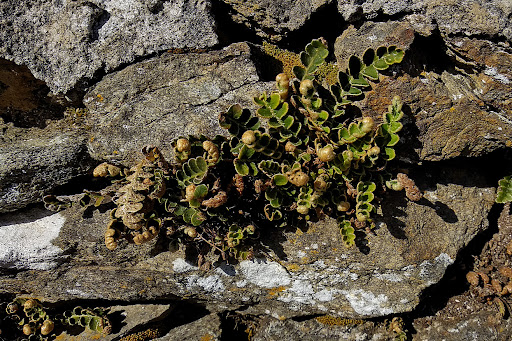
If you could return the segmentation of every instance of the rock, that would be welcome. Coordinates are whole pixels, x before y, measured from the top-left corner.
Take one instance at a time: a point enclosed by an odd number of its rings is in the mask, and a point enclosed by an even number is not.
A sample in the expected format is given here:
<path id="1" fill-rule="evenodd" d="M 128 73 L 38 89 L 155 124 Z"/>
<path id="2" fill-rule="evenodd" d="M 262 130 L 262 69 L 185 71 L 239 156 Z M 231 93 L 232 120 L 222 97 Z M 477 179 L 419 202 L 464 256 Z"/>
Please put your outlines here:
<path id="1" fill-rule="evenodd" d="M 512 323 L 507 317 L 510 313 L 510 294 L 502 295 L 489 287 L 485 288 L 482 282 L 475 286 L 467 283 L 465 275 L 469 272 L 467 268 L 462 274 L 462 280 L 458 280 L 457 286 L 467 285 L 471 288 L 461 294 L 453 295 L 433 316 L 423 316 L 415 320 L 413 325 L 416 331 L 415 340 L 424 340 L 443 339 L 450 341 L 469 339 L 482 340 L 508 340 L 512 334 Z M 475 256 L 475 261 L 471 270 L 478 273 L 482 273 L 488 276 L 490 280 L 499 282 L 502 287 L 510 281 L 500 270 L 506 267 L 510 268 L 510 255 L 507 251 L 507 247 L 512 239 L 512 216 L 510 212 L 510 204 L 506 204 L 502 209 L 498 222 L 498 227 L 491 239 L 486 242 L 479 255 Z"/>
<path id="2" fill-rule="evenodd" d="M 415 40 L 412 27 L 407 22 L 392 22 L 376 23 L 366 22 L 358 30 L 351 26 L 335 41 L 335 54 L 342 69 L 346 68 L 346 62 L 351 55 L 361 56 L 367 48 L 395 45 L 405 50 L 406 54 L 404 62 L 393 69 L 394 72 L 402 72 L 402 76 L 390 78 L 382 76 L 380 82 L 372 84 L 373 88 L 359 105 L 363 112 L 384 112 L 394 96 L 399 96 L 404 104 L 410 125 L 403 130 L 406 136 L 414 140 L 407 142 L 410 156 L 417 154 L 420 160 L 436 161 L 461 156 L 481 156 L 512 145 L 512 123 L 510 94 L 512 87 L 510 70 L 509 66 L 512 62 L 512 56 L 507 49 L 496 44 L 481 40 L 461 37 L 447 38 L 449 48 L 448 52 L 461 67 L 460 71 L 445 70 L 440 74 L 432 70 L 424 71 L 423 51 L 422 40 Z M 416 125 L 418 132 L 416 136 L 408 136 L 408 131 L 414 130 L 412 124 Z M 446 55 L 441 63 L 450 63 Z M 430 58 L 439 58 L 437 53 Z M 463 73 L 464 69 L 473 71 Z M 482 51 L 477 54 L 473 51 Z"/>
<path id="3" fill-rule="evenodd" d="M 512 5 L 507 1 L 497 0 L 493 1 L 479 0 L 465 0 L 461 1 L 445 0 L 425 2 L 426 7 L 425 10 L 426 15 L 436 22 L 439 29 L 443 34 L 450 35 L 456 35 L 477 36 L 481 35 L 492 36 L 500 36 L 510 40 L 512 37 L 512 25 L 509 18 L 512 13 Z"/>
<path id="4" fill-rule="evenodd" d="M 12 62 L 0 58 L 0 116 L 4 123 L 12 123 L 14 126 L 26 128 L 33 127 L 45 128 L 47 119 L 59 119 L 63 117 L 64 108 L 58 103 L 47 96 L 49 89 L 43 81 L 35 79 L 26 66 L 19 66 Z"/>
<path id="5" fill-rule="evenodd" d="M 210 0 L 152 1 L 71 1 L 57 2 L 40 0 L 29 4 L 12 1 L 5 1 L 0 4 L 0 11 L 3 22 L 0 37 L 0 56 L 21 65 L 27 65 L 37 79 L 44 80 L 53 93 L 66 92 L 74 88 L 77 83 L 92 78 L 99 73 L 111 71 L 136 59 L 173 48 L 206 48 L 217 44 L 218 40 L 214 28 L 215 24 L 210 12 Z"/>
<path id="6" fill-rule="evenodd" d="M 405 13 L 414 12 L 424 8 L 424 1 L 414 1 L 410 0 L 404 1 L 370 0 L 358 1 L 360 0 L 343 0 L 338 2 L 338 9 L 339 11 L 347 21 L 353 21 L 358 20 L 362 17 L 370 20 L 376 17 L 381 13 L 390 16 Z"/>
<path id="7" fill-rule="evenodd" d="M 327 315 L 304 321 L 295 321 L 291 319 L 280 320 L 270 316 L 266 316 L 258 321 L 258 325 L 251 340 L 257 341 L 270 340 L 278 340 L 287 341 L 302 340 L 306 341 L 321 340 L 372 340 L 376 341 L 393 340 L 395 335 L 382 326 L 372 322 L 361 320 L 348 319 L 338 318 Z"/>
<path id="8" fill-rule="evenodd" d="M 469 340 L 508 340 L 512 334 L 512 327 L 509 319 L 504 319 L 496 316 L 496 308 L 493 309 L 489 308 L 485 308 L 477 313 L 460 315 L 460 312 L 449 316 L 437 317 L 429 319 L 420 319 L 415 322 L 414 326 L 417 332 L 414 336 L 414 340 L 422 341 L 433 340 L 444 340 L 448 341 Z M 456 307 L 462 307 L 458 301 Z"/>
<path id="9" fill-rule="evenodd" d="M 85 142 L 87 138 L 79 127 L 71 125 L 69 121 L 62 121 L 50 125 L 44 129 L 34 128 L 25 129 L 13 127 L 12 124 L 4 126 L 3 134 L 0 138 L 0 212 L 14 211 L 32 203 L 41 202 L 43 196 L 59 185 L 65 184 L 78 176 L 86 174 L 90 166 L 90 159 L 87 154 L 87 150 Z"/>
<path id="10" fill-rule="evenodd" d="M 275 1 L 265 0 L 250 0 L 246 1 L 232 0 L 222 0 L 226 3 L 229 4 L 234 11 L 232 15 L 233 20 L 244 24 L 261 36 L 275 41 L 280 40 L 290 32 L 300 29 L 311 16 L 314 13 L 323 7 L 333 2 L 332 0 L 302 0 L 298 1 L 288 0 Z"/>
<path id="11" fill-rule="evenodd" d="M 199 271 L 197 267 L 185 261 L 183 253 L 164 252 L 164 246 L 155 241 L 140 247 L 123 243 L 113 252 L 107 250 L 102 241 L 102 234 L 109 219 L 108 212 L 101 214 L 97 212 L 90 218 L 84 217 L 79 209 L 74 208 L 64 211 L 68 219 L 55 243 L 69 252 L 73 267 L 64 265 L 55 271 L 22 272 L 13 277 L 1 277 L 0 286 L 9 291 L 25 291 L 50 301 L 67 299 L 148 300 L 171 295 L 177 297 L 192 296 L 204 302 L 210 311 L 218 312 L 246 307 L 244 314 L 270 314 L 279 318 L 325 313 L 352 318 L 384 316 L 413 310 L 419 301 L 419 294 L 427 287 L 439 281 L 460 250 L 480 231 L 487 227 L 486 216 L 494 201 L 494 190 L 486 187 L 478 177 L 472 175 L 471 183 L 467 183 L 468 173 L 446 169 L 441 174 L 429 169 L 430 177 L 418 175 L 414 177 L 420 188 L 425 190 L 425 199 L 418 203 L 406 202 L 402 193 L 390 195 L 383 200 L 382 217 L 378 217 L 375 235 L 370 234 L 349 251 L 343 246 L 337 225 L 329 220 L 314 224 L 304 231 L 290 227 L 285 231 L 276 231 L 264 237 L 262 242 L 268 248 L 269 258 L 244 261 L 237 265 L 220 264 L 208 272 Z M 437 183 L 439 178 L 445 179 L 446 185 Z M 474 173 L 469 167 L 467 172 Z"/>
<path id="12" fill-rule="evenodd" d="M 135 152 L 147 144 L 153 144 L 159 147 L 166 156 L 170 156 L 170 141 L 180 136 L 197 135 L 202 134 L 211 137 L 217 134 L 227 134 L 218 125 L 218 115 L 232 104 L 239 103 L 245 106 L 253 106 L 251 99 L 265 91 L 271 89 L 274 85 L 260 82 L 256 68 L 251 58 L 250 46 L 246 42 L 232 45 L 222 50 L 205 53 L 165 54 L 147 61 L 135 64 L 106 77 L 87 94 L 84 101 L 89 109 L 92 138 L 88 149 L 95 159 L 137 160 L 140 156 Z"/>
<path id="13" fill-rule="evenodd" d="M 363 19 L 371 20 L 383 14 L 387 16 L 403 16 L 414 13 L 409 19 L 419 23 L 418 18 L 422 18 L 423 25 L 436 25 L 443 34 L 450 35 L 460 34 L 470 36 L 486 35 L 491 36 L 501 36 L 507 39 L 512 39 L 512 25 L 508 19 L 512 11 L 512 7 L 509 2 L 500 0 L 489 1 L 483 0 L 465 0 L 461 1 L 449 0 L 423 1 L 409 1 L 369 0 L 362 1 L 356 0 L 344 0 L 338 2 L 338 10 L 347 21 L 355 21 Z"/>
<path id="14" fill-rule="evenodd" d="M 222 332 L 221 327 L 221 320 L 217 314 L 211 314 L 190 323 L 174 328 L 166 335 L 160 338 L 155 339 L 155 341 L 170 341 L 193 340 L 200 340 L 217 341 L 221 339 Z"/>
<path id="15" fill-rule="evenodd" d="M 58 213 L 52 214 L 44 209 L 33 209 L 25 212 L 19 212 L 7 214 L 0 216 L 0 239 L 2 242 L 0 245 L 0 267 L 5 269 L 18 270 L 48 270 L 56 267 L 63 256 L 60 248 L 52 244 L 52 240 L 58 237 L 59 233 L 65 222 L 65 218 Z"/>
<path id="16" fill-rule="evenodd" d="M 168 317 L 172 309 L 171 305 L 165 304 L 136 304 L 132 305 L 119 305 L 108 307 L 108 317 L 114 325 L 113 332 L 107 335 L 100 334 L 87 328 L 84 331 L 77 335 L 65 332 L 58 335 L 56 339 L 64 340 L 83 341 L 99 339 L 106 341 L 115 340 L 125 337 L 133 337 L 128 340 L 139 340 L 134 338 L 133 334 L 144 333 L 155 336 L 158 335 L 157 329 L 151 327 L 154 323 L 162 320 Z M 143 328 L 147 325 L 147 329 Z M 141 337 L 140 340 L 145 340 Z"/>
<path id="17" fill-rule="evenodd" d="M 390 21 L 386 22 L 367 22 L 357 29 L 351 25 L 336 39 L 334 46 L 334 53 L 339 66 L 341 70 L 347 70 L 349 58 L 353 55 L 361 57 L 368 48 L 376 49 L 381 46 L 389 46 L 393 45 L 407 51 L 414 40 L 414 31 L 408 22 Z"/>

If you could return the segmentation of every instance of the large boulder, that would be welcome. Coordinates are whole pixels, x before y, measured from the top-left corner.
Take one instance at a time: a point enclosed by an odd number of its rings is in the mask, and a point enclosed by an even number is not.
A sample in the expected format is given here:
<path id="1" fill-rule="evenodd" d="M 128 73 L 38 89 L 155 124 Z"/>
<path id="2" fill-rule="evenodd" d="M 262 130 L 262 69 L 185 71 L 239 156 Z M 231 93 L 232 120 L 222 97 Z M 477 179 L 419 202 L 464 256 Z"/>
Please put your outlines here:
<path id="1" fill-rule="evenodd" d="M 214 21 L 210 12 L 210 0 L 148 1 L 98 1 L 51 1 L 39 0 L 30 2 L 4 1 L 0 4 L 0 15 L 3 21 L 0 36 L 0 57 L 28 66 L 36 78 L 44 80 L 53 93 L 66 92 L 76 86 L 78 82 L 89 79 L 102 72 L 109 72 L 123 65 L 134 62 L 138 58 L 174 48 L 208 48 L 218 43 Z"/>

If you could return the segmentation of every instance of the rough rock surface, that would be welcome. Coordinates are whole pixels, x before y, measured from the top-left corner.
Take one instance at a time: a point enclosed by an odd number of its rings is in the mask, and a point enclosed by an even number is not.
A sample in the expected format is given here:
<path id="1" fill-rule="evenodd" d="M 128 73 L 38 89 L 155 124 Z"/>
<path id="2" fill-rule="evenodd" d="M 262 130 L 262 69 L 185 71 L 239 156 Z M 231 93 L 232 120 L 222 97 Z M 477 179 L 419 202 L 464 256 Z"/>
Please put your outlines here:
<path id="1" fill-rule="evenodd" d="M 57 186 L 67 183 L 78 176 L 86 174 L 91 165 L 86 146 L 86 137 L 81 129 L 68 124 L 70 122 L 58 122 L 43 129 L 37 128 L 22 129 L 14 127 L 10 124 L 4 126 L 3 133 L 0 137 L 0 212 L 7 212 L 22 208 L 28 204 L 41 201 L 42 197 Z"/>
<path id="2" fill-rule="evenodd" d="M 125 245 L 113 252 L 106 250 L 101 237 L 109 218 L 107 213 L 95 212 L 91 218 L 81 218 L 82 212 L 78 211 L 68 218 L 56 243 L 71 257 L 66 265 L 61 266 L 57 271 L 21 272 L 12 278 L 1 278 L 0 283 L 3 288 L 18 288 L 51 300 L 79 298 L 135 301 L 169 296 L 180 297 L 191 295 L 204 301 L 211 311 L 233 310 L 249 304 L 246 312 L 254 315 L 267 313 L 277 317 L 287 317 L 326 313 L 350 317 L 374 317 L 410 311 L 419 303 L 418 296 L 422 290 L 441 279 L 446 269 L 454 260 L 459 249 L 468 243 L 476 233 L 487 227 L 486 215 L 494 199 L 494 189 L 478 187 L 482 182 L 473 176 L 471 186 L 454 185 L 464 183 L 465 172 L 461 172 L 456 178 L 451 178 L 452 170 L 435 174 L 435 178 L 419 177 L 418 183 L 425 191 L 425 201 L 417 203 L 405 202 L 400 195 L 391 196 L 383 205 L 383 212 L 375 235 L 369 235 L 366 243 L 346 251 L 343 247 L 337 225 L 327 221 L 314 224 L 304 231 L 291 227 L 284 234 L 280 231 L 263 239 L 271 258 L 242 262 L 238 265 L 219 264 L 216 268 L 206 273 L 184 260 L 182 254 L 165 252 L 155 244 L 142 246 Z M 443 177 L 448 184 L 436 184 L 437 177 Z"/>
<path id="3" fill-rule="evenodd" d="M 29 210 L 2 215 L 0 218 L 0 240 L 2 240 L 2 244 L 0 244 L 0 267 L 4 269 L 13 269 L 22 270 L 33 269 L 46 270 L 57 267 L 59 261 L 62 257 L 62 250 L 58 247 L 52 244 L 53 239 L 57 238 L 65 222 L 65 218 L 58 213 L 52 214 L 45 210 L 40 209 L 38 210 Z"/>
<path id="4" fill-rule="evenodd" d="M 234 21 L 242 23 L 253 30 L 259 35 L 268 39 L 275 40 L 279 40 L 286 36 L 288 32 L 295 31 L 301 27 L 311 16 L 314 13 L 324 6 L 333 2 L 332 0 L 286 0 L 277 2 L 269 0 L 222 0 L 226 3 L 234 10 L 232 16 Z"/>
<path id="5" fill-rule="evenodd" d="M 406 58 L 403 64 L 392 69 L 394 77 L 382 77 L 379 83 L 374 84 L 373 89 L 362 103 L 362 110 L 378 113 L 385 111 L 394 96 L 400 96 L 410 114 L 409 119 L 418 131 L 409 144 L 412 150 L 409 155 L 421 160 L 440 160 L 453 158 L 459 156 L 481 156 L 496 150 L 512 146 L 512 98 L 510 94 L 512 78 L 511 70 L 512 56 L 510 49 L 480 39 L 463 37 L 453 37 L 446 40 L 446 52 L 437 51 L 431 52 L 425 50 L 425 46 L 433 46 L 431 41 L 415 37 L 413 27 L 407 22 L 397 22 L 392 21 L 383 23 L 365 23 L 358 30 L 351 26 L 335 41 L 335 54 L 342 70 L 347 67 L 346 62 L 351 55 L 361 56 L 366 49 L 382 46 L 394 45 L 406 51 Z M 442 63 L 451 67 L 439 72 L 435 63 Z M 420 67 L 429 61 L 435 65 L 431 69 Z"/>
<path id="6" fill-rule="evenodd" d="M 384 327 L 375 324 L 371 322 L 366 322 L 362 320 L 355 320 L 336 318 L 332 317 L 323 323 L 318 321 L 318 319 L 311 319 L 304 321 L 295 321 L 291 319 L 285 320 L 281 320 L 268 316 L 259 321 L 258 328 L 255 332 L 252 340 L 256 341 L 273 340 L 291 341 L 298 340 L 310 341 L 317 340 L 371 340 L 376 341 L 393 340 L 395 335 Z"/>
<path id="7" fill-rule="evenodd" d="M 197 135 L 201 134 L 211 137 L 217 134 L 226 134 L 218 125 L 218 114 L 234 103 L 250 105 L 252 97 L 258 95 L 270 87 L 261 82 L 251 56 L 250 46 L 244 42 L 228 46 L 223 50 L 205 53 L 168 54 L 135 64 L 104 78 L 85 97 L 84 101 L 90 111 L 91 138 L 88 149 L 95 159 L 128 159 L 132 161 L 139 158 L 137 151 L 146 144 L 153 144 L 160 147 L 166 157 L 170 154 L 170 141 L 178 136 Z"/>
<path id="8" fill-rule="evenodd" d="M 54 93 L 65 92 L 73 88 L 77 82 L 93 77 L 99 71 L 110 71 L 122 65 L 133 62 L 136 58 L 173 48 L 204 48 L 213 46 L 218 42 L 213 19 L 210 12 L 210 0 L 150 1 L 129 0 L 55 1 L 39 0 L 30 2 L 4 1 L 0 4 L 1 29 L 0 34 L 0 57 L 28 66 L 36 78 L 43 79 Z"/>
<path id="9" fill-rule="evenodd" d="M 151 328 L 153 317 L 135 322 L 132 317 L 162 301 L 164 321 L 161 338 L 226 339 L 227 316 L 234 313 L 256 339 L 298 339 L 339 338 L 369 340 L 393 340 L 387 320 L 399 312 L 408 321 L 409 335 L 418 340 L 511 339 L 510 323 L 502 318 L 502 308 L 493 296 L 483 299 L 461 279 L 457 294 L 445 293 L 446 280 L 458 269 L 477 268 L 484 258 L 484 272 L 511 261 L 503 249 L 508 229 L 496 224 L 492 207 L 497 179 L 509 173 L 510 154 L 502 152 L 512 146 L 512 6 L 508 0 L 481 0 L 391 1 L 387 0 L 293 1 L 212 1 L 188 0 L 58 1 L 40 0 L 19 4 L 11 0 L 0 3 L 0 209 L 0 213 L 20 209 L 62 185 L 73 190 L 90 186 L 79 178 L 92 168 L 91 160 L 110 160 L 132 166 L 143 144 L 157 144 L 168 157 L 170 153 L 169 142 L 180 135 L 225 133 L 216 124 L 218 114 L 236 102 L 251 108 L 253 96 L 272 89 L 267 62 L 252 44 L 240 42 L 239 32 L 221 32 L 222 27 L 241 27 L 231 22 L 217 26 L 213 18 L 242 23 L 252 32 L 247 39 L 261 43 L 256 36 L 293 45 L 287 38 L 306 41 L 321 36 L 338 37 L 334 43 L 334 56 L 342 68 L 349 55 L 361 55 L 367 48 L 395 44 L 407 52 L 403 62 L 388 69 L 359 105 L 360 111 L 378 117 L 398 94 L 404 103 L 404 128 L 397 148 L 399 167 L 407 168 L 425 196 L 418 204 L 406 201 L 401 193 L 390 194 L 382 200 L 375 231 L 348 251 L 342 246 L 337 225 L 328 220 L 302 227 L 292 226 L 265 236 L 256 259 L 235 264 L 218 263 L 209 271 L 199 270 L 182 250 L 171 254 L 160 239 L 139 247 L 123 242 L 113 253 L 105 248 L 102 237 L 109 219 L 109 210 L 74 207 L 58 214 L 42 213 L 38 207 L 3 215 L 0 220 L 0 300 L 22 292 L 61 306 L 72 300 L 122 306 L 112 317 L 122 316 L 123 306 L 138 303 L 120 324 L 113 338 Z M 461 254 L 476 247 L 472 240 L 491 239 L 485 230 L 489 227 L 499 231 L 479 261 L 461 260 Z M 65 96 L 47 96 L 47 92 L 66 92 L 76 104 L 84 103 L 89 110 L 86 118 L 63 116 Z M 314 318 L 320 314 L 330 314 L 335 318 L 373 318 L 350 326 L 324 326 Z M 188 305 L 195 314 L 186 315 L 166 307 Z M 218 42 L 217 35 L 238 38 L 210 51 Z M 434 307 L 431 302 L 446 298 L 446 307 Z M 214 13 L 215 8 L 228 9 L 230 13 Z M 508 295 L 500 301 L 511 305 Z"/>
<path id="10" fill-rule="evenodd" d="M 221 320 L 217 314 L 211 314 L 190 323 L 174 328 L 166 335 L 160 338 L 154 339 L 157 341 L 170 341 L 193 340 L 202 340 L 217 341 L 221 339 L 222 330 L 221 327 Z"/>
<path id="11" fill-rule="evenodd" d="M 78 335 L 69 334 L 65 332 L 56 337 L 60 340 L 86 341 L 99 339 L 105 341 L 118 340 L 123 337 L 127 336 L 154 329 L 154 335 L 158 335 L 156 329 L 150 327 L 156 323 L 168 317 L 172 313 L 173 307 L 167 304 L 134 304 L 132 305 L 124 305 L 108 307 L 108 316 L 116 322 L 122 322 L 118 324 L 120 328 L 115 328 L 111 334 L 107 335 L 102 335 L 97 332 L 86 329 Z"/>
<path id="12" fill-rule="evenodd" d="M 339 11 L 347 21 L 355 21 L 363 18 L 371 20 L 383 14 L 387 16 L 401 15 L 413 13 L 417 20 L 421 16 L 422 26 L 426 23 L 436 25 L 442 33 L 451 34 L 502 36 L 508 39 L 512 39 L 512 25 L 509 19 L 512 12 L 512 5 L 506 0 L 489 1 L 483 0 L 440 0 L 428 1 L 424 0 L 416 1 L 409 0 L 405 1 L 373 0 L 360 1 L 356 0 L 339 0 L 338 5 Z"/>

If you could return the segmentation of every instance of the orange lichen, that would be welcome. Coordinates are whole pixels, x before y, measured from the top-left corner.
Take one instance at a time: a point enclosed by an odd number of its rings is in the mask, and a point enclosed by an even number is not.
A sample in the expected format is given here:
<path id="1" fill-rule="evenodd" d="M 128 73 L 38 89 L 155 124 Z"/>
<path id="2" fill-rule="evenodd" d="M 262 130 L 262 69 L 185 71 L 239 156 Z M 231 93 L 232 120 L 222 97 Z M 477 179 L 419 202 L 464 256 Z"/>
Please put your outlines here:
<path id="1" fill-rule="evenodd" d="M 283 65 L 283 71 L 288 77 L 293 78 L 294 76 L 293 71 L 293 67 L 298 66 L 304 67 L 300 59 L 300 55 L 287 50 L 279 48 L 277 46 L 270 44 L 266 42 L 263 42 L 263 48 L 265 53 L 281 62 Z"/>
<path id="2" fill-rule="evenodd" d="M 332 326 L 341 326 L 352 325 L 363 324 L 365 320 L 355 319 L 351 319 L 336 317 L 329 315 L 324 315 L 322 316 L 316 317 L 315 320 L 325 325 Z"/>
<path id="3" fill-rule="evenodd" d="M 287 289 L 285 286 L 279 286 L 274 288 L 268 289 L 268 295 L 271 297 L 278 296 L 280 292 L 281 292 Z"/>
<path id="4" fill-rule="evenodd" d="M 200 341 L 210 341 L 214 340 L 214 336 L 211 335 L 211 334 L 207 334 L 203 336 L 200 339 Z"/>
<path id="5" fill-rule="evenodd" d="M 120 341 L 144 341 L 151 340 L 155 338 L 159 337 L 159 331 L 156 329 L 151 328 L 146 330 L 131 334 L 124 337 L 119 340 Z"/>

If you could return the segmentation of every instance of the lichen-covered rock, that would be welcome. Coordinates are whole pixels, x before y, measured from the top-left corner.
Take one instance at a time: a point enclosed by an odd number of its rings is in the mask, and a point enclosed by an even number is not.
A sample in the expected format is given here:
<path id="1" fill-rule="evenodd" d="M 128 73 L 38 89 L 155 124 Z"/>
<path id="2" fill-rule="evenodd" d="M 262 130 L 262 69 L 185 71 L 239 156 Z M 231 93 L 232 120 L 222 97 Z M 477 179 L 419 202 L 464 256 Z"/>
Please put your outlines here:
<path id="1" fill-rule="evenodd" d="M 223 332 L 221 326 L 221 321 L 218 314 L 210 314 L 193 322 L 173 328 L 168 334 L 159 338 L 155 339 L 155 341 L 170 341 L 193 340 L 201 340 L 216 341 L 220 340 Z"/>
<path id="2" fill-rule="evenodd" d="M 378 325 L 375 323 L 368 321 L 353 319 L 348 319 L 325 315 L 303 321 L 295 321 L 291 319 L 282 320 L 270 316 L 266 316 L 259 320 L 251 339 L 255 341 L 272 340 L 292 341 L 297 340 L 311 341 L 318 340 L 361 340 L 384 341 L 393 340 L 396 335 L 391 331 L 386 329 L 384 325 Z"/>
<path id="3" fill-rule="evenodd" d="M 116 1 L 55 1 L 39 0 L 30 2 L 4 1 L 0 4 L 0 16 L 3 22 L 0 34 L 0 57 L 28 66 L 36 78 L 43 79 L 54 93 L 65 92 L 73 88 L 80 81 L 89 79 L 99 72 L 112 70 L 127 63 L 133 62 L 136 58 L 173 48 L 206 48 L 217 44 L 218 40 L 214 29 L 215 24 L 210 12 L 210 0 L 148 1 L 130 0 Z"/>
<path id="4" fill-rule="evenodd" d="M 348 22 L 363 19 L 371 20 L 382 14 L 389 16 L 406 15 L 411 14 L 415 16 L 421 16 L 424 23 L 437 26 L 443 34 L 451 34 L 502 36 L 508 39 L 512 39 L 512 25 L 508 19 L 512 11 L 512 7 L 509 2 L 500 0 L 489 1 L 485 0 L 448 0 L 422 1 L 367 0 L 363 1 L 353 0 L 343 0 L 338 2 L 338 10 Z"/>
<path id="5" fill-rule="evenodd" d="M 419 303 L 419 294 L 427 287 L 439 281 L 460 250 L 480 231 L 487 227 L 487 214 L 494 201 L 494 190 L 472 174 L 472 184 L 467 183 L 468 174 L 447 169 L 440 173 L 430 170 L 431 177 L 413 176 L 420 188 L 424 190 L 424 199 L 417 203 L 407 202 L 398 193 L 383 200 L 382 217 L 378 218 L 375 233 L 356 243 L 357 248 L 345 249 L 337 225 L 328 220 L 313 224 L 305 229 L 290 228 L 263 236 L 263 243 L 268 251 L 254 260 L 241 262 L 237 265 L 219 264 L 209 272 L 202 271 L 184 259 L 185 254 L 165 252 L 165 246 L 154 242 L 142 246 L 128 245 L 125 241 L 114 251 L 108 251 L 102 242 L 101 234 L 109 218 L 108 213 L 95 213 L 92 218 L 83 218 L 81 210 L 73 208 L 62 213 L 68 215 L 68 220 L 55 243 L 69 253 L 73 267 L 64 266 L 55 271 L 21 272 L 14 277 L 1 277 L 0 286 L 6 290 L 25 290 L 31 294 L 54 300 L 83 298 L 133 301 L 167 296 L 184 297 L 192 296 L 204 302 L 210 311 L 219 312 L 246 306 L 245 314 L 268 314 L 284 318 L 296 316 L 327 313 L 345 317 L 375 317 L 410 311 Z M 436 184 L 438 178 L 443 178 L 447 185 Z"/>
<path id="6" fill-rule="evenodd" d="M 424 7 L 424 1 L 418 1 L 408 0 L 404 1 L 374 0 L 367 0 L 363 1 L 353 0 L 342 0 L 338 2 L 338 9 L 339 11 L 347 21 L 354 21 L 363 18 L 372 19 L 381 13 L 391 16 L 403 13 L 408 13 L 416 11 Z"/>
<path id="7" fill-rule="evenodd" d="M 263 0 L 222 0 L 226 3 L 233 9 L 232 17 L 234 21 L 242 23 L 253 30 L 259 35 L 268 39 L 276 41 L 280 40 L 288 34 L 301 28 L 311 15 L 326 5 L 332 3 L 332 0 L 283 0 L 279 1 Z"/>
<path id="8" fill-rule="evenodd" d="M 490 41 L 463 37 L 445 38 L 448 46 L 447 55 L 443 56 L 436 52 L 431 56 L 439 62 L 447 64 L 454 63 L 452 69 L 446 69 L 440 73 L 437 69 L 425 69 L 425 61 L 421 55 L 425 53 L 422 43 L 428 41 L 415 38 L 413 26 L 408 22 L 391 22 L 378 23 L 367 22 L 358 29 L 351 26 L 335 41 L 335 54 L 342 69 L 348 66 L 342 63 L 352 54 L 361 55 L 368 48 L 376 48 L 382 45 L 395 44 L 406 51 L 406 59 L 403 64 L 393 68 L 399 77 L 383 77 L 373 87 L 361 105 L 362 111 L 381 112 L 390 104 L 393 96 L 398 95 L 404 103 L 405 111 L 412 114 L 408 117 L 411 125 L 405 131 L 411 130 L 414 122 L 419 132 L 408 145 L 410 157 L 416 154 L 420 160 L 439 160 L 453 158 L 459 156 L 481 156 L 496 150 L 512 146 L 512 123 L 510 94 L 512 90 L 512 75 L 509 67 L 512 63 L 512 55 L 508 49 Z"/>
<path id="9" fill-rule="evenodd" d="M 251 104 L 251 99 L 272 86 L 259 81 L 259 77 L 252 59 L 250 46 L 245 43 L 237 43 L 219 51 L 204 53 L 167 54 L 133 65 L 106 77 L 87 94 L 84 100 L 90 111 L 91 137 L 88 150 L 95 159 L 137 160 L 139 157 L 136 151 L 142 146 L 148 144 L 158 145 L 165 157 L 169 156 L 171 140 L 179 136 L 198 135 L 202 134 L 212 137 L 216 134 L 226 134 L 218 125 L 218 115 L 232 103 Z"/>
<path id="10" fill-rule="evenodd" d="M 0 140 L 0 212 L 5 212 L 17 210 L 29 204 L 41 201 L 42 197 L 57 186 L 68 182 L 75 177 L 86 174 L 90 165 L 90 159 L 88 155 L 85 141 L 86 137 L 81 129 L 77 127 L 70 126 L 68 121 L 49 125 L 46 129 L 35 128 L 25 129 L 13 127 L 12 125 L 5 125 Z"/>

